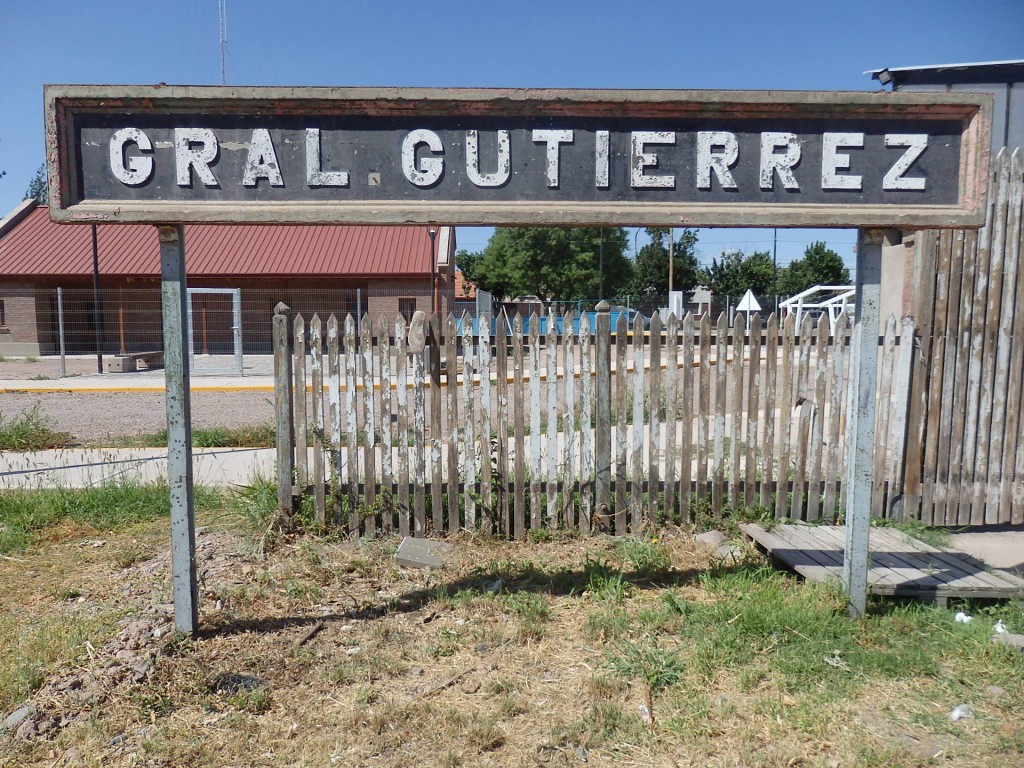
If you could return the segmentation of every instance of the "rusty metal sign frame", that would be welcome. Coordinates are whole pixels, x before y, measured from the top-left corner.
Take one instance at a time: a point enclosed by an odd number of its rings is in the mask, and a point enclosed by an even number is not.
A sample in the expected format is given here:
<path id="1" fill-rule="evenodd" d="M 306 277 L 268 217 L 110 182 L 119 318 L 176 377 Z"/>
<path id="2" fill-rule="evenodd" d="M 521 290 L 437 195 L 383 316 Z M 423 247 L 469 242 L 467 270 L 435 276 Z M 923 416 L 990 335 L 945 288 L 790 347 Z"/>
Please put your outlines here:
<path id="1" fill-rule="evenodd" d="M 626 225 L 756 227 L 896 227 L 904 229 L 972 227 L 983 225 L 988 166 L 992 99 L 989 95 L 957 93 L 633 90 L 194 87 L 190 86 L 53 86 L 45 88 L 47 153 L 52 219 L 63 222 L 238 223 L 248 222 L 398 224 L 445 222 L 464 225 Z M 956 202 L 938 205 L 706 202 L 494 201 L 482 195 L 475 199 L 238 201 L 196 200 L 81 199 L 77 178 L 80 149 L 75 143 L 76 120 L 83 116 L 127 114 L 152 118 L 199 113 L 204 115 L 276 118 L 349 116 L 390 118 L 429 117 L 499 118 L 592 119 L 657 119 L 750 121 L 817 120 L 841 125 L 859 120 L 942 122 L 960 125 Z"/>

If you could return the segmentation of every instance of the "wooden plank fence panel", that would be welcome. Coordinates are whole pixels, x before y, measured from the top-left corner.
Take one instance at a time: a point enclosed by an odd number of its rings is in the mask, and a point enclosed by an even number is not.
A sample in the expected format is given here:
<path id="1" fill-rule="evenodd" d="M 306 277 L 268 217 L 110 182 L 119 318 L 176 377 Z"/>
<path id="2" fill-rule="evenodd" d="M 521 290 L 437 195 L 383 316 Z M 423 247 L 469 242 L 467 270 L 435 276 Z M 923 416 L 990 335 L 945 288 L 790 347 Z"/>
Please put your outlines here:
<path id="1" fill-rule="evenodd" d="M 1010 166 L 1007 149 L 1003 148 L 1000 153 L 996 185 L 995 220 L 992 224 L 992 243 L 990 253 L 990 282 L 986 305 L 983 360 L 982 417 L 978 441 L 978 468 L 983 481 L 976 483 L 972 521 L 979 520 L 978 524 L 996 524 L 999 520 L 998 469 L 1001 465 L 1002 434 L 999 434 L 1005 415 L 1006 377 L 1008 362 L 1008 348 L 999 349 L 1004 279 L 1006 275 L 1006 238 L 1010 214 Z"/>
<path id="2" fill-rule="evenodd" d="M 941 348 L 943 356 L 942 381 L 943 402 L 953 403 L 957 397 L 962 397 L 963 380 L 957 377 L 957 363 L 961 352 L 957 337 L 959 316 L 971 310 L 964 307 L 961 300 L 967 284 L 972 283 L 973 277 L 965 272 L 964 231 L 954 231 L 950 243 L 950 257 L 948 263 L 949 297 L 946 304 L 945 332 Z M 941 502 L 941 508 L 936 510 L 934 517 L 937 521 L 956 520 L 959 503 L 959 494 L 950 491 L 959 483 L 953 478 L 960 475 L 961 469 L 950 457 L 955 446 L 958 453 L 962 451 L 963 413 L 954 408 L 942 408 L 937 438 L 937 463 L 936 476 L 945 488 L 937 495 Z M 959 419 L 960 427 L 958 432 L 955 424 Z M 955 444 L 958 435 L 961 441 Z"/>
<path id="3" fill-rule="evenodd" d="M 569 310 L 563 317 L 563 375 L 559 385 L 563 407 L 563 416 L 562 420 L 563 444 L 561 459 L 564 476 L 564 495 L 562 516 L 566 529 L 571 530 L 576 527 L 576 496 L 579 449 L 578 413 L 576 402 L 577 354 L 577 336 L 574 326 L 574 314 Z"/>
<path id="4" fill-rule="evenodd" d="M 593 415 L 594 402 L 593 353 L 594 349 L 592 333 L 593 329 L 589 313 L 582 313 L 580 324 L 580 348 L 581 370 L 580 381 L 581 385 L 580 396 L 581 413 L 580 424 L 581 431 L 580 508 L 580 529 L 584 532 L 590 532 L 592 524 L 595 462 L 593 439 Z"/>
<path id="5" fill-rule="evenodd" d="M 457 351 L 458 339 L 456 320 L 450 313 L 445 321 L 444 339 L 445 343 L 446 409 L 445 417 L 446 467 L 447 483 L 446 494 L 448 502 L 448 529 L 450 534 L 458 531 L 460 522 L 459 505 L 458 506 L 460 477 L 459 458 L 459 447 L 461 421 L 457 382 L 458 378 L 458 355 Z"/>
<path id="6" fill-rule="evenodd" d="M 398 470 L 398 492 L 399 532 L 403 537 L 411 535 L 413 529 L 412 514 L 410 499 L 410 440 L 408 407 L 409 403 L 408 340 L 407 341 L 408 328 L 405 318 L 400 315 L 395 319 L 395 355 L 397 370 L 396 395 L 397 419 L 397 434 L 396 438 Z"/>
<path id="7" fill-rule="evenodd" d="M 795 315 L 789 314 L 783 321 L 783 342 L 781 379 L 782 385 L 777 411 L 778 425 L 777 433 L 779 442 L 778 451 L 779 460 L 778 464 L 775 515 L 778 520 L 789 516 L 789 492 L 790 486 L 789 475 L 791 467 L 791 444 L 793 405 L 792 401 L 795 335 Z"/>
<path id="8" fill-rule="evenodd" d="M 307 403 L 306 374 L 306 338 L 305 323 L 301 314 L 297 314 L 294 319 L 293 332 L 293 363 L 292 367 L 293 377 L 293 396 L 294 408 L 293 423 L 295 446 L 295 480 L 302 494 L 309 483 L 308 458 L 308 421 L 306 409 Z"/>
<path id="9" fill-rule="evenodd" d="M 700 321 L 699 356 L 698 412 L 696 421 L 698 434 L 697 439 L 697 495 L 698 499 L 706 499 L 710 494 L 709 480 L 710 472 L 709 449 L 712 443 L 713 427 L 713 418 L 710 406 L 710 399 L 712 386 L 711 369 L 711 327 L 709 315 L 705 314 Z"/>
<path id="10" fill-rule="evenodd" d="M 530 439 L 529 443 L 530 473 L 530 524 L 532 528 L 539 528 L 543 525 L 544 513 L 542 506 L 542 471 L 541 467 L 542 453 L 542 375 L 540 345 L 540 317 L 534 312 L 530 318 L 529 345 L 529 394 Z"/>
<path id="11" fill-rule="evenodd" d="M 628 344 L 628 325 L 625 313 L 620 313 L 616 322 L 615 337 L 615 357 L 616 361 L 615 374 L 616 429 L 615 442 L 615 493 L 616 517 L 615 530 L 617 534 L 624 535 L 628 530 L 629 523 L 627 493 L 627 460 L 628 450 L 627 419 L 629 391 L 628 384 L 630 379 L 627 360 Z"/>
<path id="12" fill-rule="evenodd" d="M 638 317 L 633 322 L 632 332 L 633 372 L 631 445 L 631 486 L 632 490 L 630 516 L 631 530 L 635 532 L 642 530 L 643 520 L 643 492 L 645 475 L 643 457 L 644 442 L 645 370 L 645 360 L 643 326 Z"/>
<path id="13" fill-rule="evenodd" d="M 1006 262 L 1013 265 L 1015 279 L 1006 278 L 1010 303 L 1002 321 L 1009 329 L 1011 352 L 1008 370 L 1017 373 L 1010 375 L 1001 474 L 1001 521 L 1016 524 L 1024 523 L 1024 507 L 1016 490 L 1021 487 L 1024 470 L 1018 463 L 1018 457 L 1024 458 L 1024 447 L 1020 435 L 1022 427 L 1021 407 L 1024 394 L 1024 377 L 1020 373 L 1024 368 L 1024 340 L 1021 333 L 1021 314 L 1024 310 L 1024 276 L 1020 267 L 1020 260 L 1024 254 L 1021 243 L 1024 236 L 1024 158 L 1019 148 L 1011 156 L 1011 198 L 1010 207 L 1013 218 L 1007 233 L 1008 252 Z"/>
<path id="14" fill-rule="evenodd" d="M 432 313 L 428 318 L 426 329 L 427 358 L 426 363 L 429 367 L 430 430 L 427 445 L 427 459 L 429 464 L 431 511 L 431 528 L 436 533 L 441 533 L 444 529 L 443 476 L 443 459 L 441 450 L 442 436 L 443 411 L 441 385 L 441 317 Z M 458 529 L 458 522 L 457 506 L 449 502 L 449 510 L 456 509 L 453 531 Z"/>
<path id="15" fill-rule="evenodd" d="M 646 511 L 648 522 L 654 524 L 658 518 L 659 513 L 663 508 L 660 496 L 660 474 L 659 455 L 661 448 L 661 409 L 662 405 L 661 374 L 662 323 L 659 313 L 655 313 L 650 322 L 649 365 L 649 373 L 647 390 L 648 406 L 648 443 L 647 450 L 648 460 L 647 473 L 648 489 Z M 638 312 L 636 319 L 641 328 L 641 337 L 643 337 L 643 324 Z"/>
<path id="16" fill-rule="evenodd" d="M 694 442 L 694 420 L 698 420 L 698 431 L 701 415 L 694 409 L 696 392 L 695 381 L 697 371 L 695 369 L 694 318 L 689 312 L 683 317 L 682 328 L 683 339 L 680 378 L 682 431 L 680 450 L 680 521 L 687 524 L 693 520 L 693 496 L 691 490 L 693 479 Z"/>
<path id="17" fill-rule="evenodd" d="M 545 392 L 546 397 L 545 452 L 545 484 L 547 524 L 549 528 L 555 529 L 559 527 L 558 500 L 558 481 L 560 476 L 558 442 L 558 342 L 557 316 L 552 309 L 548 316 L 548 325 L 545 342 L 546 363 Z"/>
<path id="18" fill-rule="evenodd" d="M 712 490 L 712 514 L 717 517 L 721 516 L 724 506 L 725 465 L 728 380 L 728 342 L 729 330 L 725 313 L 719 315 L 716 327 L 715 381 L 714 428 L 714 442 L 712 466 L 713 481 Z"/>
<path id="19" fill-rule="evenodd" d="M 508 337 L 509 317 L 502 310 L 498 315 L 495 327 L 495 356 L 497 401 L 496 406 L 496 449 L 498 477 L 496 479 L 499 488 L 498 507 L 499 531 L 509 538 L 514 535 L 510 504 L 511 473 L 508 448 L 510 434 L 508 366 L 509 341 Z"/>
<path id="20" fill-rule="evenodd" d="M 311 400 L 313 434 L 312 438 L 313 458 L 312 478 L 315 520 L 320 527 L 327 528 L 327 517 L 325 489 L 327 480 L 325 474 L 324 451 L 325 428 L 324 411 L 323 348 L 321 319 L 315 313 L 311 319 L 309 328 L 310 370 L 312 387 Z"/>
<path id="21" fill-rule="evenodd" d="M 381 522 L 383 533 L 389 533 L 394 527 L 394 492 L 393 446 L 395 442 L 393 432 L 394 426 L 392 418 L 393 410 L 393 391 L 392 366 L 389 321 L 382 312 L 377 322 L 378 346 L 378 369 L 380 373 L 380 407 L 378 414 L 381 443 L 381 487 L 382 491 Z"/>
<path id="22" fill-rule="evenodd" d="M 526 507 L 525 486 L 526 482 L 525 435 L 525 417 L 524 376 L 523 325 L 521 315 L 517 312 L 513 320 L 511 339 L 513 350 L 513 369 L 511 391 L 513 410 L 514 454 L 514 536 L 518 539 L 526 539 L 526 524 L 525 511 Z"/>
<path id="23" fill-rule="evenodd" d="M 476 428 L 478 407 L 474 395 L 480 391 L 475 381 L 477 356 L 474 344 L 473 322 L 468 312 L 464 312 L 461 323 L 463 345 L 462 392 L 463 418 L 464 432 L 461 444 L 463 457 L 461 463 L 465 471 L 463 495 L 464 499 L 464 527 L 473 532 L 477 527 L 477 472 L 478 440 Z M 449 518 L 458 516 L 458 495 L 453 499 L 449 497 Z"/>
<path id="24" fill-rule="evenodd" d="M 490 535 L 494 530 L 495 510 L 492 485 L 492 400 L 490 314 L 482 313 L 478 318 L 478 366 L 480 381 L 480 425 L 479 450 L 481 474 L 481 502 L 482 530 L 485 535 Z"/>
<path id="25" fill-rule="evenodd" d="M 375 381 L 372 325 L 369 316 L 364 316 L 360 325 L 360 342 L 362 359 L 361 372 L 361 389 L 363 404 L 363 430 L 364 434 L 363 451 L 363 474 L 364 484 L 363 507 L 365 511 L 362 516 L 365 534 L 370 537 L 376 535 L 376 482 L 378 475 L 376 464 L 376 430 Z"/>
<path id="26" fill-rule="evenodd" d="M 777 315 L 773 313 L 769 316 L 766 332 L 764 375 L 763 383 L 764 419 L 762 446 L 762 478 L 760 488 L 759 503 L 762 508 L 769 509 L 772 501 L 771 497 L 778 474 L 776 470 L 775 459 L 777 391 L 778 345 L 779 324 Z"/>
<path id="27" fill-rule="evenodd" d="M 345 478 L 348 502 L 348 534 L 358 534 L 359 530 L 358 506 L 359 502 L 359 460 L 358 455 L 359 435 L 356 399 L 357 383 L 360 379 L 358 367 L 359 363 L 355 340 L 355 320 L 349 313 L 344 320 L 344 337 L 345 389 L 343 395 L 345 418 L 346 456 L 346 473 Z"/>
<path id="28" fill-rule="evenodd" d="M 679 347 L 678 340 L 678 321 L 674 313 L 670 313 L 666 325 L 665 415 L 665 429 L 664 512 L 666 520 L 678 522 L 677 452 L 678 410 L 679 403 L 678 382 L 679 373 L 678 358 Z"/>
<path id="29" fill-rule="evenodd" d="M 887 463 L 888 451 L 892 448 L 889 441 L 893 374 L 896 351 L 896 318 L 891 314 L 885 321 L 881 354 L 878 359 L 878 367 L 880 374 L 875 419 L 875 443 L 873 455 L 871 508 L 875 516 L 884 516 L 885 506 L 885 491 L 886 479 L 885 470 Z"/>
<path id="30" fill-rule="evenodd" d="M 904 496 L 903 480 L 907 439 L 907 415 L 910 403 L 909 401 L 914 350 L 915 327 L 913 318 L 908 315 L 903 317 L 900 327 L 898 356 L 894 376 L 895 397 L 891 419 L 890 450 L 890 459 L 888 477 L 890 485 L 889 502 L 885 512 L 897 518 L 901 517 L 901 510 L 898 515 L 895 506 L 897 499 L 901 503 Z"/>
<path id="31" fill-rule="evenodd" d="M 828 423 L 824 496 L 822 515 L 827 521 L 836 522 L 841 511 L 837 506 L 838 487 L 840 480 L 839 474 L 842 470 L 843 424 L 846 387 L 845 369 L 846 353 L 846 342 L 848 330 L 848 315 L 844 312 L 838 318 L 830 340 L 831 346 L 831 356 L 828 405 Z"/>
<path id="32" fill-rule="evenodd" d="M 727 443 L 728 504 L 733 513 L 739 509 L 740 455 L 742 449 L 743 435 L 744 369 L 747 352 L 746 315 L 737 312 L 734 316 L 731 331 L 731 360 L 727 367 L 729 411 L 726 415 Z"/>
<path id="33" fill-rule="evenodd" d="M 328 361 L 328 402 L 330 429 L 330 445 L 333 452 L 332 481 L 332 504 L 330 524 L 336 526 L 341 524 L 341 489 L 344 453 L 342 437 L 340 344 L 339 323 L 336 315 L 331 314 L 328 320 L 327 331 Z"/>
<path id="34" fill-rule="evenodd" d="M 759 440 L 761 373 L 762 369 L 761 348 L 762 322 L 760 313 L 754 313 L 750 320 L 750 328 L 748 332 L 747 371 L 747 401 L 745 410 L 747 427 L 746 436 L 743 503 L 745 508 L 750 509 L 754 506 L 758 469 L 758 456 L 761 444 Z"/>
<path id="35" fill-rule="evenodd" d="M 428 486 L 426 432 L 426 382 L 428 349 L 426 345 L 428 331 L 427 326 L 428 320 L 421 311 L 414 314 L 409 334 L 409 341 L 413 383 L 411 420 L 412 424 L 412 475 L 414 507 L 414 535 L 422 537 L 428 534 L 426 511 L 426 491 Z"/>

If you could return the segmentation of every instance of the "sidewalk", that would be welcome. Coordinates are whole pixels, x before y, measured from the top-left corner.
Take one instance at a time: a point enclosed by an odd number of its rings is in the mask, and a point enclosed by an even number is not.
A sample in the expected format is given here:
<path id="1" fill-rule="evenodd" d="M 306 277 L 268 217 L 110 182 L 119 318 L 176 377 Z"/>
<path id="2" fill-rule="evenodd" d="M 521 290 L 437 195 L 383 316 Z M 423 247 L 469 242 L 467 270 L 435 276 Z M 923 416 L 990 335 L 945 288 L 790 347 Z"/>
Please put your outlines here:
<path id="1" fill-rule="evenodd" d="M 164 370 L 156 370 L 131 373 L 111 373 L 69 376 L 65 378 L 39 380 L 33 379 L 0 379 L 0 393 L 9 392 L 35 393 L 66 392 L 88 393 L 93 392 L 164 392 L 166 388 Z M 221 376 L 193 374 L 190 379 L 190 391 L 274 391 L 274 380 L 272 375 Z"/>
<path id="2" fill-rule="evenodd" d="M 0 487 L 27 489 L 60 488 L 82 488 L 118 482 L 154 483 L 167 480 L 167 452 L 165 448 L 141 449 L 62 449 L 24 453 L 0 451 Z M 221 448 L 215 449 L 193 448 L 193 472 L 195 484 L 216 487 L 250 484 L 255 477 L 274 478 L 277 452 L 270 448 Z"/>

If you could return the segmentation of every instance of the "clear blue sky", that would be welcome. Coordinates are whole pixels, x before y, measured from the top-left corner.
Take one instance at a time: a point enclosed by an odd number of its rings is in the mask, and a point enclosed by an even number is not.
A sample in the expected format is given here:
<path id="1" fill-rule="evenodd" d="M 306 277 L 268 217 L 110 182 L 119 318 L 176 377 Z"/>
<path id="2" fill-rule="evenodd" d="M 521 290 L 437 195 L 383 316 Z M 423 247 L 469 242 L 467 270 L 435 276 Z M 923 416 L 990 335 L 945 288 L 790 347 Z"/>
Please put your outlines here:
<path id="1" fill-rule="evenodd" d="M 514 3 L 306 0 L 227 0 L 228 78 L 229 85 L 426 86 L 840 90 L 871 91 L 880 86 L 862 72 L 875 68 L 1024 58 L 1024 0 L 906 0 L 882 4 L 809 0 L 758 3 L 754 0 L 650 0 L 577 2 L 524 0 Z M 43 83 L 174 84 L 220 84 L 221 71 L 217 0 L 36 0 L 25 2 L 6 1 L 0 15 L 0 171 L 0 217 L 17 205 L 44 156 L 42 89 Z M 728 249 L 771 250 L 773 230 L 702 230 L 697 250 L 704 263 Z M 778 230 L 779 263 L 800 257 L 808 241 L 822 238 L 852 265 L 855 232 Z M 490 229 L 459 229 L 459 246 L 477 251 L 486 244 Z"/>

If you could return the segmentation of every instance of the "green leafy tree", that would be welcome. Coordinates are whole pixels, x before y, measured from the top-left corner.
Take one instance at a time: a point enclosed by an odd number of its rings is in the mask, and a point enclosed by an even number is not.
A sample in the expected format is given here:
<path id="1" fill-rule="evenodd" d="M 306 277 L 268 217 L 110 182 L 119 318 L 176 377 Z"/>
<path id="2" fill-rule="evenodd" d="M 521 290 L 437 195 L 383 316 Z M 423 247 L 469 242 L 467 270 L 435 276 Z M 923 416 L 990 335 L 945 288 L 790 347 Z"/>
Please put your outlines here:
<path id="1" fill-rule="evenodd" d="M 47 204 L 48 194 L 46 170 L 44 162 L 39 168 L 30 182 L 29 186 L 24 195 L 25 200 L 33 199 L 42 205 Z"/>
<path id="2" fill-rule="evenodd" d="M 623 228 L 546 228 L 498 227 L 483 251 L 478 253 L 458 252 L 456 262 L 466 277 L 484 290 L 498 296 L 535 295 L 546 300 L 592 299 L 598 297 L 601 289 L 601 264 L 603 260 L 605 296 L 613 296 L 630 281 L 633 275 L 632 262 L 625 256 L 628 240 Z"/>
<path id="3" fill-rule="evenodd" d="M 816 285 L 848 285 L 851 279 L 849 271 L 845 266 L 841 257 L 834 251 L 828 248 L 824 242 L 816 241 L 807 246 L 802 259 L 795 260 L 779 271 L 778 282 L 778 292 L 781 297 L 789 297 Z"/>
<path id="4" fill-rule="evenodd" d="M 650 238 L 650 242 L 640 249 L 636 256 L 633 280 L 629 283 L 628 292 L 635 296 L 665 296 L 669 291 L 669 228 L 646 228 L 645 232 Z M 672 289 L 690 293 L 700 282 L 700 267 L 695 252 L 697 235 L 695 231 L 686 228 L 674 243 Z"/>
<path id="5" fill-rule="evenodd" d="M 772 295 L 775 279 L 776 270 L 771 253 L 759 251 L 748 255 L 738 250 L 722 253 L 720 259 L 713 259 L 711 266 L 704 270 L 702 282 L 709 288 L 714 296 L 738 301 L 749 290 L 761 298 Z"/>

